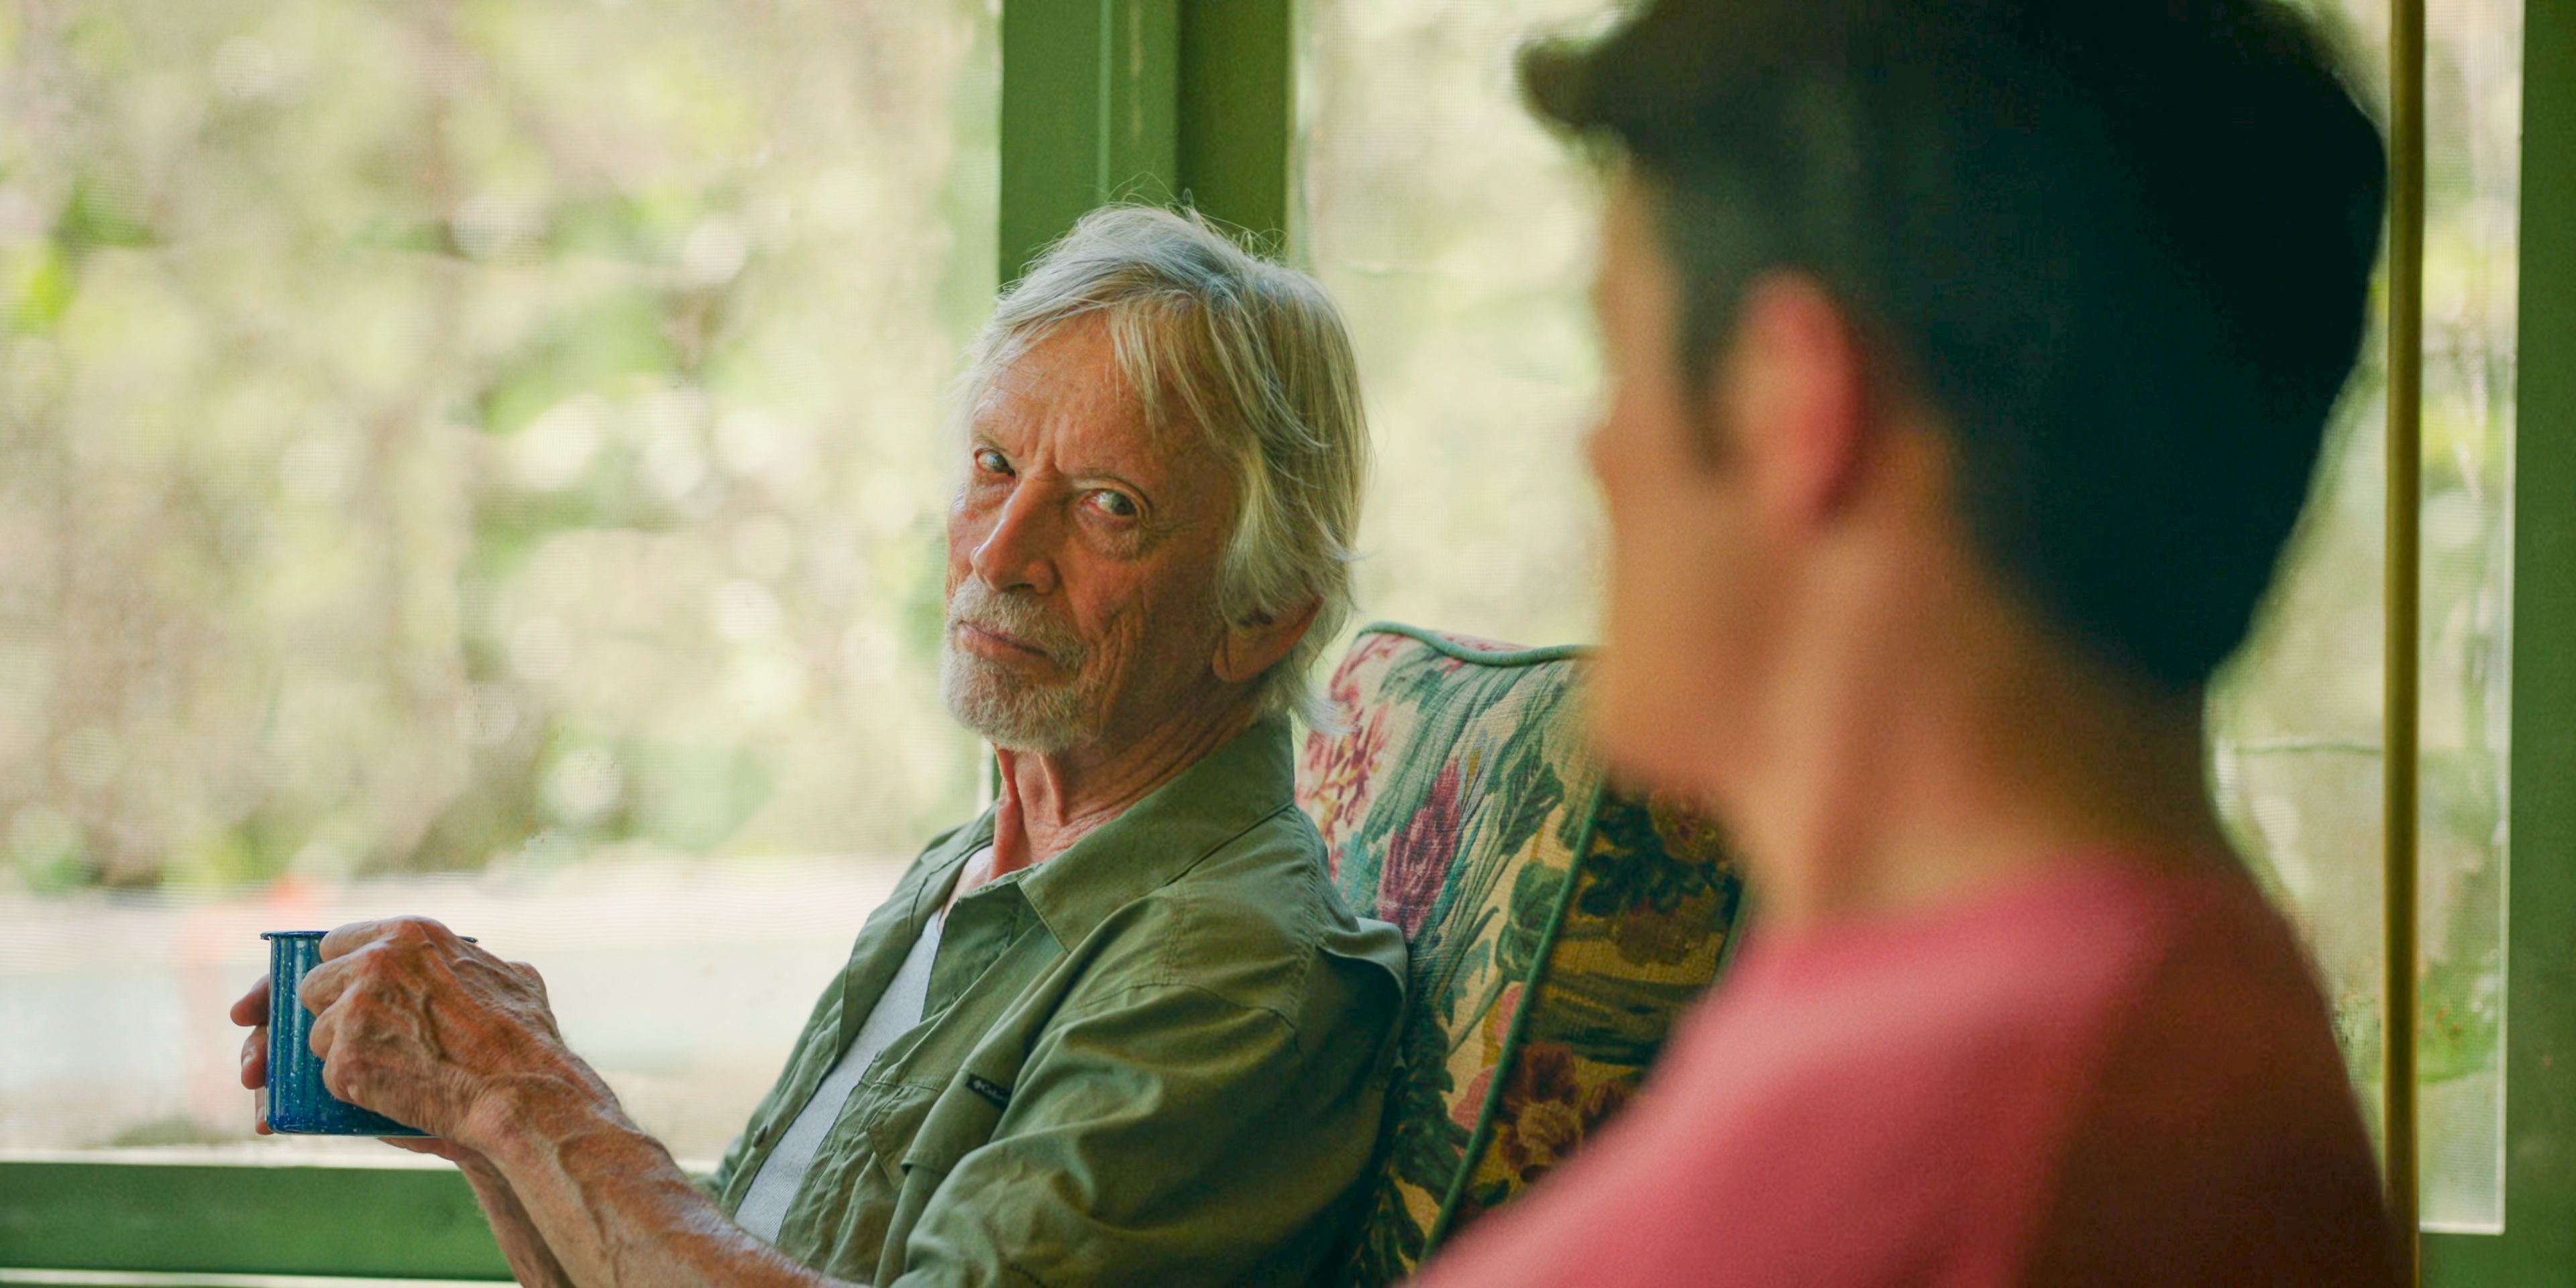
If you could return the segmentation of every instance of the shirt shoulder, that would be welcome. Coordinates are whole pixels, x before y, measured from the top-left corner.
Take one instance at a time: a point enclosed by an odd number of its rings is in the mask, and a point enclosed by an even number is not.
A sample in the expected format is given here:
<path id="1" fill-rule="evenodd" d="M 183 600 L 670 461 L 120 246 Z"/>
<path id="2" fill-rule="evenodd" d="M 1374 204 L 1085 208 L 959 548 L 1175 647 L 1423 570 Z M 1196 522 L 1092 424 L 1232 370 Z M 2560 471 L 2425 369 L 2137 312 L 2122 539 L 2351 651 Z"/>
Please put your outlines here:
<path id="1" fill-rule="evenodd" d="M 2028 1283 L 2109 1284 L 2140 1281 L 2393 1283 L 2399 1276 L 2396 1239 L 2382 1200 L 2377 1167 L 2331 1026 L 2331 1012 L 2297 933 L 2246 881 L 2173 882 L 2163 893 L 2167 926 L 2154 961 L 2121 1007 L 2063 1137 L 2044 1203 L 2034 1214 L 2023 1278 Z"/>
<path id="2" fill-rule="evenodd" d="M 1292 805 L 1265 816 L 1163 885 L 1139 896 L 1100 928 L 1110 938 L 1094 971 L 1117 980 L 1119 988 L 1182 987 L 1206 992 L 1238 1006 L 1272 1012 L 1298 1033 L 1346 1022 L 1352 1010 L 1390 1022 L 1405 978 L 1404 944 L 1394 926 L 1353 916 L 1328 880 L 1325 847 L 1310 820 Z"/>
<path id="3" fill-rule="evenodd" d="M 2104 863 L 1924 918 L 1835 928 L 1772 944 L 1754 940 L 1725 990 L 1684 1025 L 1645 1094 L 1529 1208 L 1459 1249 L 1443 1282 L 1537 1283 L 1616 1246 L 1625 1283 L 2118 1282 L 2122 1280 L 2267 1282 L 2235 1273 L 2167 1278 L 2153 1255 L 2103 1277 L 2099 1258 L 2060 1276 L 2054 1250 L 2126 1219 L 2133 1249 L 2178 1232 L 2162 1210 L 2207 1197 L 2175 1188 L 2205 1169 L 2227 1169 L 2246 1132 L 2303 1137 L 2254 1170 L 2275 1185 L 2352 1175 L 2354 1155 L 2336 1140 L 2355 1122 L 2322 1008 L 2293 936 L 2263 909 L 2250 883 L 2215 903 L 2192 882 Z M 2280 1106 L 2249 1094 L 2265 1058 L 2300 1061 L 2297 1090 L 2268 1094 L 2307 1105 L 2304 1128 L 2256 1121 Z M 2138 1150 L 2171 1149 L 2166 1167 L 2134 1167 Z M 2204 1111 L 2236 1094 L 2224 1121 Z M 2307 1220 L 2273 1205 L 2269 1217 Z"/>

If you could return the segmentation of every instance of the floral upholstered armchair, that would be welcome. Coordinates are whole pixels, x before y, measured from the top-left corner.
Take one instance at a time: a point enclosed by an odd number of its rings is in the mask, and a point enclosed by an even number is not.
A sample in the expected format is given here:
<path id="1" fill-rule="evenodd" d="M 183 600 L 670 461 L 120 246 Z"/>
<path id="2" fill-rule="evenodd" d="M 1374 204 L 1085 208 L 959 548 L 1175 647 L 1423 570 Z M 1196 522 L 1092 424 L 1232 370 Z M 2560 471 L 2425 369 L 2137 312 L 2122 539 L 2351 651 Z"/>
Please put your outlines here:
<path id="1" fill-rule="evenodd" d="M 1665 799 L 1620 791 L 1584 744 L 1573 693 L 1582 658 L 1577 648 L 1529 649 L 1381 623 L 1363 629 L 1329 685 L 1342 729 L 1310 734 L 1300 759 L 1297 796 L 1326 839 L 1338 888 L 1353 910 L 1397 924 L 1411 946 L 1410 989 L 1384 1129 L 1346 1282 L 1377 1285 L 1401 1278 L 1443 1240 L 1534 1182 L 1574 1151 L 1631 1096 L 1678 1014 L 1708 987 L 1727 958 L 1745 904 L 1739 870 L 1710 823 Z"/>

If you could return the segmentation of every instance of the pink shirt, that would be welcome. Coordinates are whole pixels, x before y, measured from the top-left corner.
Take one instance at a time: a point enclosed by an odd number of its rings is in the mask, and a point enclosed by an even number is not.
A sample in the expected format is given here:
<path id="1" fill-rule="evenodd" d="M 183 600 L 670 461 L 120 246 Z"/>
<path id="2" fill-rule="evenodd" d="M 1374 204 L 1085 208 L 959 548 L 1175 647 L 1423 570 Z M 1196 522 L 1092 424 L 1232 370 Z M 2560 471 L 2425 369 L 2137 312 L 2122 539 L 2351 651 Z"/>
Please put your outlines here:
<path id="1" fill-rule="evenodd" d="M 2394 1284 L 2398 1276 L 2374 1160 L 2305 954 L 2291 930 L 2240 875 L 2180 876 L 2099 860 L 1934 914 L 1822 928 L 1782 942 L 1751 941 L 1727 985 L 1682 1025 L 1643 1095 L 1583 1154 L 1521 1201 L 1486 1218 L 1430 1264 L 1424 1282 L 1443 1288 L 1544 1285 Z"/>

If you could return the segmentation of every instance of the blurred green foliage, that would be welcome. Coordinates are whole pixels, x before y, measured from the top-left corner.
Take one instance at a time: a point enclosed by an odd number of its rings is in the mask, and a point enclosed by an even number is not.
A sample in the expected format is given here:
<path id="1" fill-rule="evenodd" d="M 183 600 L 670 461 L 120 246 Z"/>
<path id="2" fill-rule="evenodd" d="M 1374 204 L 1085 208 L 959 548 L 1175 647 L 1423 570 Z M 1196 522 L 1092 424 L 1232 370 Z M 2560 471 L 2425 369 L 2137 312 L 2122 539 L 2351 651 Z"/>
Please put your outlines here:
<path id="1" fill-rule="evenodd" d="M 913 4 L 291 0 L 49 0 L 0 10 L 0 768 L 0 881 L 30 887 L 205 885 L 566 860 L 608 847 L 712 853 L 910 849 L 971 805 L 973 745 L 939 713 L 935 690 L 943 385 L 992 294 L 997 40 L 984 0 Z"/>
<path id="2" fill-rule="evenodd" d="M 1509 59 L 1520 42 L 1540 33 L 1597 27 L 1613 9 L 1603 0 L 1311 0 L 1302 7 L 1297 192 L 1300 204 L 1291 246 L 1341 303 L 1354 336 L 1377 454 L 1358 571 L 1362 614 L 1533 645 L 1594 639 L 1602 554 L 1599 504 L 1579 452 L 1600 376 L 1598 347 L 1587 305 L 1598 189 L 1587 164 L 1529 117 L 1513 87 Z"/>

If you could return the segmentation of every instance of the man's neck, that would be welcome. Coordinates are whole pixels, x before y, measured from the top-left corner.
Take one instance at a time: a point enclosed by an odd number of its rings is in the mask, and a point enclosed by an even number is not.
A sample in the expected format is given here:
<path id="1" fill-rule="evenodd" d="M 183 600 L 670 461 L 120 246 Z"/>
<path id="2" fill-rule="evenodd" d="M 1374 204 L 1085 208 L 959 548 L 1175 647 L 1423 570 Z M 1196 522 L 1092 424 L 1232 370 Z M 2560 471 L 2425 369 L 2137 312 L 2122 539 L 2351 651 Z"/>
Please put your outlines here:
<path id="1" fill-rule="evenodd" d="M 1785 643 L 1783 672 L 1758 726 L 1764 733 L 1727 794 L 1771 921 L 1785 927 L 1927 910 L 2069 866 L 2114 855 L 2180 868 L 2209 866 L 2229 850 L 2206 793 L 2197 695 L 2148 695 L 2017 616 L 1958 610 L 1956 602 L 1925 602 L 1886 586 L 1886 597 L 1854 596 L 1843 619 Z"/>
<path id="2" fill-rule="evenodd" d="M 1239 702 L 1193 710 L 1150 724 L 1142 733 L 1046 753 L 997 749 L 1001 785 L 995 815 L 993 877 L 1049 860 L 1123 812 L 1250 726 L 1255 713 Z"/>

